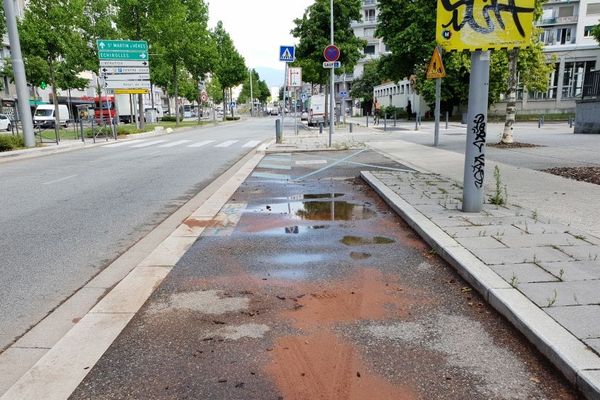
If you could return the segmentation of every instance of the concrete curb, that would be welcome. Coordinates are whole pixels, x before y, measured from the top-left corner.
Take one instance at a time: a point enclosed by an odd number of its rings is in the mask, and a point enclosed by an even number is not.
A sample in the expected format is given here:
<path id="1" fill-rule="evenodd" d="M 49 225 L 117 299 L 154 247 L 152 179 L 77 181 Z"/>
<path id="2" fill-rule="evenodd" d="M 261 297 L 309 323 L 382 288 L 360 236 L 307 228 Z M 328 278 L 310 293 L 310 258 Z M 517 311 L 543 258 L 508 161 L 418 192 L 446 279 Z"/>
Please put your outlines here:
<path id="1" fill-rule="evenodd" d="M 540 352 L 546 356 L 587 399 L 600 399 L 600 357 L 589 350 L 587 346 L 554 320 L 520 292 L 511 286 L 471 253 L 463 247 L 450 236 L 369 172 L 361 172 L 362 178 L 381 196 L 383 200 L 415 230 L 440 256 L 455 268 L 459 274 L 481 294 L 491 306 L 512 323 Z"/>
<path id="2" fill-rule="evenodd" d="M 185 221 L 195 219 L 195 215 L 205 215 L 211 219 L 215 216 L 263 158 L 266 144 L 261 144 L 210 185 L 212 193 L 207 196 L 204 190 L 191 200 L 173 215 L 166 220 L 147 236 L 159 235 L 160 239 L 158 246 L 152 251 L 137 251 L 133 257 L 135 264 L 131 266 L 115 261 L 116 270 L 111 269 L 111 265 L 87 284 L 83 289 L 96 287 L 119 282 L 56 343 L 0 397 L 1 400 L 43 399 L 50 400 L 67 399 L 168 274 L 178 261 L 192 245 L 201 233 L 203 229 L 181 235 L 182 228 L 186 228 Z M 197 205 L 192 208 L 187 205 L 191 204 Z"/>

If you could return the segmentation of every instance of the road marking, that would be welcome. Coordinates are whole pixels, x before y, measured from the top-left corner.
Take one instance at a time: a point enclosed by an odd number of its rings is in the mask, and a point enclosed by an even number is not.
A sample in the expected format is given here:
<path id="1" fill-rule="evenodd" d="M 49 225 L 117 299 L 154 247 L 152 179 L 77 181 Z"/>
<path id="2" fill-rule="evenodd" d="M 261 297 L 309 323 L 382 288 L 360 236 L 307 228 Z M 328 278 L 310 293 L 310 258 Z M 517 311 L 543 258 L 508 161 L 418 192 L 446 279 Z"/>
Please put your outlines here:
<path id="1" fill-rule="evenodd" d="M 295 164 L 298 165 L 314 165 L 327 164 L 327 160 L 302 160 L 300 161 L 296 161 Z"/>
<path id="2" fill-rule="evenodd" d="M 238 140 L 229 140 L 215 146 L 216 147 L 223 148 L 228 147 L 238 142 Z"/>
<path id="3" fill-rule="evenodd" d="M 291 166 L 287 165 L 274 164 L 265 162 L 263 162 L 257 167 L 267 169 L 287 170 L 291 170 Z"/>
<path id="4" fill-rule="evenodd" d="M 254 141 L 250 141 L 243 145 L 242 147 L 247 148 L 252 148 L 260 144 L 260 141 L 256 140 L 252 140 Z"/>
<path id="5" fill-rule="evenodd" d="M 205 141 L 204 141 L 189 145 L 188 147 L 192 148 L 196 148 L 201 147 L 214 142 L 214 140 L 207 140 Z"/>
<path id="6" fill-rule="evenodd" d="M 364 149 L 359 151 L 341 159 L 320 169 L 295 179 L 295 181 L 300 181 L 306 178 L 320 173 L 335 166 L 348 160 L 366 151 L 366 149 Z"/>
<path id="7" fill-rule="evenodd" d="M 289 175 L 270 173 L 259 172 L 255 172 L 251 174 L 253 175 L 251 176 L 258 178 L 262 178 L 276 180 L 290 180 L 290 176 Z"/>
<path id="8" fill-rule="evenodd" d="M 42 183 L 45 185 L 49 185 L 61 182 L 75 177 L 79 175 L 76 174 L 74 175 L 73 175 L 65 177 L 50 181 Z"/>
<path id="9" fill-rule="evenodd" d="M 161 143 L 166 142 L 166 140 L 154 140 L 156 141 L 152 141 L 136 145 L 130 147 L 133 148 L 140 148 L 147 147 Z"/>
<path id="10" fill-rule="evenodd" d="M 190 140 L 181 140 L 173 142 L 158 146 L 160 148 L 168 148 L 173 147 L 190 142 L 192 141 Z"/>
<path id="11" fill-rule="evenodd" d="M 136 144 L 147 141 L 145 140 L 137 140 L 133 141 L 123 141 L 118 143 L 108 144 L 110 145 L 101 146 L 104 148 L 108 148 L 119 147 L 127 145 Z"/>

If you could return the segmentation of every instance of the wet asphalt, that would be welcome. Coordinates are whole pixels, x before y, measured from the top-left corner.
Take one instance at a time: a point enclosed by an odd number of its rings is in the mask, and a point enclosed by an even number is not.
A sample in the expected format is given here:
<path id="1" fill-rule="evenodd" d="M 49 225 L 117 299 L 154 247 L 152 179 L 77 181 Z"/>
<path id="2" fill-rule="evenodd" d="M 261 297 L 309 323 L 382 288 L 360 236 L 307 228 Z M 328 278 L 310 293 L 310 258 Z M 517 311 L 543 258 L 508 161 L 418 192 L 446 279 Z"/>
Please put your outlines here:
<path id="1" fill-rule="evenodd" d="M 569 384 L 511 325 L 485 304 L 482 299 L 358 178 L 361 170 L 408 169 L 372 151 L 345 151 L 268 155 L 217 216 L 75 391 L 70 399 L 509 399 L 577 399 Z"/>

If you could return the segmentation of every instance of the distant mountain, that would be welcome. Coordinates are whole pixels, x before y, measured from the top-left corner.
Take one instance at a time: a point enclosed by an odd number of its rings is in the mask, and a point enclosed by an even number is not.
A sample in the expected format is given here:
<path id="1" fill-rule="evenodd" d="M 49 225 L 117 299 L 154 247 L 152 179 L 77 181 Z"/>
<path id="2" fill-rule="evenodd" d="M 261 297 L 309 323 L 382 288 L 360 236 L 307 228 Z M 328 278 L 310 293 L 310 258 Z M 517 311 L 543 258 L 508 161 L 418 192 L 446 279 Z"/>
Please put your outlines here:
<path id="1" fill-rule="evenodd" d="M 283 85 L 284 75 L 284 71 L 282 68 L 281 70 L 268 67 L 257 67 L 253 68 L 259 73 L 260 79 L 265 81 L 268 87 L 273 87 L 275 86 L 280 87 Z"/>

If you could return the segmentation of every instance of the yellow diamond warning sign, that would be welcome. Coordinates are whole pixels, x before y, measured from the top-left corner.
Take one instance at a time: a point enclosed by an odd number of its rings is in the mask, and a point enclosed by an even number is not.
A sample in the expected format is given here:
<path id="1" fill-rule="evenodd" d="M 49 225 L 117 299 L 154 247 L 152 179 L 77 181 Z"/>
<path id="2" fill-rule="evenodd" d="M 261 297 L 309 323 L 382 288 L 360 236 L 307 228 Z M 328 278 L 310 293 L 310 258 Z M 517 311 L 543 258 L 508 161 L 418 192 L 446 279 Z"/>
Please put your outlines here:
<path id="1" fill-rule="evenodd" d="M 435 79 L 442 78 L 446 77 L 446 72 L 442 60 L 441 55 L 437 47 L 436 47 L 433 54 L 427 70 L 427 79 Z"/>

